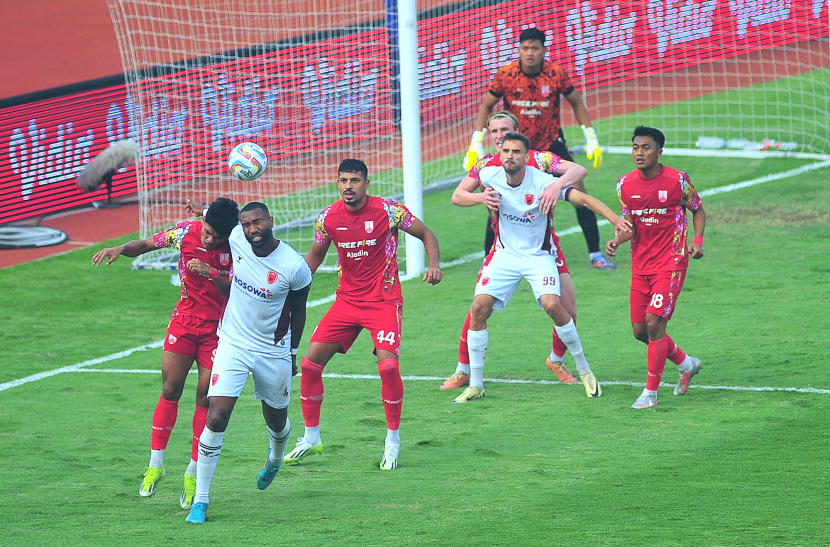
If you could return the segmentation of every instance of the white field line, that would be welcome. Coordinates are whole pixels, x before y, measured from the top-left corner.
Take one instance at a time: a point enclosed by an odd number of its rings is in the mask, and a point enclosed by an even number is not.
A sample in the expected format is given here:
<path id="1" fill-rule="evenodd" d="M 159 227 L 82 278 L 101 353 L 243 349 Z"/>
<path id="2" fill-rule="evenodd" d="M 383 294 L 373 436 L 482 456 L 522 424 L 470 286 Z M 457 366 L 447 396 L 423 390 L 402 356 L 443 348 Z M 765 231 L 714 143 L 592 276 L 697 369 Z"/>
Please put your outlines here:
<path id="1" fill-rule="evenodd" d="M 160 347 L 164 344 L 162 340 L 106 356 L 61 368 L 36 374 L 23 378 L 0 384 L 0 392 L 8 389 L 66 372 L 75 372 L 88 367 L 128 356 L 135 352 Z M 701 197 L 710 196 L 742 189 L 769 182 L 798 175 L 813 170 L 830 167 L 830 160 L 827 160 L 743 182 L 705 190 L 700 192 Z M 826 390 L 814 390 L 810 388 L 749 388 L 709 387 L 713 389 L 744 389 L 754 391 L 773 391 L 780 390 L 810 393 L 830 393 Z M 481 259 L 484 252 L 467 254 L 459 259 L 441 264 L 442 269 Z M 308 302 L 307 306 L 311 308 L 326 304 L 334 301 L 335 295 L 330 296 Z M 563 236 L 581 232 L 581 227 L 576 226 L 557 232 L 558 236 Z M 598 226 L 609 224 L 607 220 L 599 220 Z M 619 385 L 643 385 L 634 383 L 619 383 Z M 401 277 L 402 282 L 411 278 Z M 516 383 L 524 382 L 517 379 Z"/>
<path id="2" fill-rule="evenodd" d="M 830 395 L 830 389 L 783 387 L 726 386 L 695 385 L 691 384 L 688 389 L 763 392 L 771 392 L 775 391 L 820 394 Z M 564 384 L 558 381 L 490 378 L 485 378 L 486 383 L 537 385 L 574 385 L 581 388 L 582 384 Z M 78 368 L 67 372 L 111 373 L 124 374 L 159 374 L 160 370 L 114 369 L 102 369 Z M 322 377 L 337 379 L 380 380 L 379 375 L 349 374 L 327 373 Z M 628 386 L 641 388 L 645 386 L 645 382 L 615 381 L 600 382 L 602 386 Z M 403 381 L 419 381 L 442 382 L 447 378 L 443 377 L 420 376 L 402 376 Z M 674 383 L 662 382 L 660 387 L 675 387 Z M 197 370 L 191 370 L 188 374 L 196 374 Z M 298 373 L 297 378 L 302 376 Z"/>

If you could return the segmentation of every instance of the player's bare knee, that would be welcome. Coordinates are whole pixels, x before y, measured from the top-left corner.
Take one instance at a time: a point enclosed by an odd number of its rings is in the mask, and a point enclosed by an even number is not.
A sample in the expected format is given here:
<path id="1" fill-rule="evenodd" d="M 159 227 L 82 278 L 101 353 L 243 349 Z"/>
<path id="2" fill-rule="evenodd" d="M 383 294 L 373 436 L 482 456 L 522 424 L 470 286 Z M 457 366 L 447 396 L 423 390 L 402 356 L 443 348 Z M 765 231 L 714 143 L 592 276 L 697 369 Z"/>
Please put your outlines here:
<path id="1" fill-rule="evenodd" d="M 634 338 L 644 343 L 648 344 L 648 332 L 645 323 L 641 323 L 632 323 L 632 331 Z"/>
<path id="2" fill-rule="evenodd" d="M 179 401 L 182 395 L 184 386 L 183 383 L 164 381 L 161 394 L 162 398 L 168 401 Z"/>

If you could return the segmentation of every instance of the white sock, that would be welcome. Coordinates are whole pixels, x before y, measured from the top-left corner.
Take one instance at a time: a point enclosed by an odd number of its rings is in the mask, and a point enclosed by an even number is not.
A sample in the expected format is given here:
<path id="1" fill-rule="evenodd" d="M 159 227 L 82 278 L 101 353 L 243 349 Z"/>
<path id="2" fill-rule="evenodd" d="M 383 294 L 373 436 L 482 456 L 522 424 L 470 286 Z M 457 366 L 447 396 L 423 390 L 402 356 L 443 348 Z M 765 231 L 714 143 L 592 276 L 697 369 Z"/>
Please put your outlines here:
<path id="1" fill-rule="evenodd" d="M 650 397 L 657 398 L 657 396 L 658 392 L 656 390 L 652 391 L 653 390 L 644 389 L 642 393 L 642 395 L 646 395 Z"/>
<path id="2" fill-rule="evenodd" d="M 148 466 L 154 468 L 158 468 L 163 467 L 164 449 L 159 450 L 151 450 L 151 454 L 150 461 Z"/>
<path id="3" fill-rule="evenodd" d="M 595 252 L 589 253 L 589 258 L 591 259 L 598 258 L 602 256 L 602 253 L 598 251 L 599 252 Z"/>
<path id="4" fill-rule="evenodd" d="M 189 464 L 186 470 L 186 474 L 187 474 L 191 476 L 196 476 L 197 470 L 197 462 L 191 459 Z"/>
<path id="5" fill-rule="evenodd" d="M 581 343 L 572 317 L 567 324 L 563 326 L 555 326 L 557 334 L 562 341 L 567 347 L 575 361 L 579 372 L 587 372 L 591 371 L 590 366 L 584 356 Z"/>
<path id="6" fill-rule="evenodd" d="M 291 428 L 290 420 L 286 417 L 286 423 L 282 431 L 277 434 L 266 425 L 269 437 L 271 451 L 269 455 L 269 459 L 272 464 L 277 467 L 281 466 L 285 452 Z"/>
<path id="7" fill-rule="evenodd" d="M 680 373 L 691 371 L 693 368 L 693 364 L 690 357 L 687 355 L 683 362 L 677 366 Z"/>
<path id="8" fill-rule="evenodd" d="M 485 357 L 488 343 L 488 329 L 477 331 L 468 330 L 468 351 L 470 358 L 470 385 L 482 391 L 484 390 L 483 381 L 483 373 Z"/>
<path id="9" fill-rule="evenodd" d="M 305 429 L 304 437 L 307 443 L 314 445 L 320 443 L 321 439 L 319 429 L 319 424 L 318 426 L 312 427 L 306 426 Z"/>
<path id="10" fill-rule="evenodd" d="M 216 468 L 221 451 L 223 442 L 224 432 L 216 432 L 210 431 L 206 425 L 200 437 L 199 446 L 199 453 L 196 476 L 197 476 L 196 492 L 193 501 L 195 503 L 209 503 L 209 490 Z"/>
<path id="11" fill-rule="evenodd" d="M 387 435 L 385 441 L 385 445 L 400 445 L 400 434 L 399 429 L 395 430 L 387 429 Z"/>
<path id="12" fill-rule="evenodd" d="M 455 372 L 463 374 L 470 375 L 470 365 L 468 364 L 463 364 L 459 362 L 458 364 Z"/>
<path id="13" fill-rule="evenodd" d="M 549 359 L 553 362 L 560 362 L 560 363 L 564 361 L 564 355 L 557 355 L 553 349 L 552 349 L 549 355 Z"/>

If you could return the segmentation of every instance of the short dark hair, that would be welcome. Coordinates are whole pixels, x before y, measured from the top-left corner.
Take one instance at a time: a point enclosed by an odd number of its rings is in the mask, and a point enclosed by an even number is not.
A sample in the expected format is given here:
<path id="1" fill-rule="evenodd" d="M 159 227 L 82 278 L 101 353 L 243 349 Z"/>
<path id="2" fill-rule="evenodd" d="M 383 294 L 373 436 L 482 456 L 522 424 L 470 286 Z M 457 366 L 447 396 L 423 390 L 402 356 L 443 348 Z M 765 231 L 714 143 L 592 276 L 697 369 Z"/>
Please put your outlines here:
<path id="1" fill-rule="evenodd" d="M 341 173 L 358 173 L 362 175 L 364 179 L 368 179 L 368 168 L 364 162 L 358 159 L 344 159 L 338 167 L 338 175 Z"/>
<path id="2" fill-rule="evenodd" d="M 239 211 L 237 203 L 230 199 L 221 197 L 213 201 L 208 208 L 203 220 L 208 224 L 222 237 L 228 237 L 233 229 L 239 223 Z"/>
<path id="3" fill-rule="evenodd" d="M 658 148 L 662 149 L 665 143 L 665 135 L 659 130 L 655 128 L 640 125 L 635 128 L 632 138 L 632 144 L 636 137 L 647 136 L 652 138 L 658 146 Z"/>
<path id="4" fill-rule="evenodd" d="M 546 38 L 544 32 L 534 27 L 524 29 L 520 34 L 519 39 L 520 44 L 527 40 L 536 40 L 540 42 L 542 46 L 545 46 Z"/>
<path id="5" fill-rule="evenodd" d="M 526 152 L 530 150 L 531 145 L 529 140 L 526 136 L 519 132 L 509 132 L 504 135 L 503 141 L 517 141 L 522 143 L 525 148 Z"/>
<path id="6" fill-rule="evenodd" d="M 258 202 L 250 202 L 241 209 L 240 214 L 246 212 L 258 209 L 262 210 L 266 216 L 271 216 L 268 207 L 264 203 Z"/>

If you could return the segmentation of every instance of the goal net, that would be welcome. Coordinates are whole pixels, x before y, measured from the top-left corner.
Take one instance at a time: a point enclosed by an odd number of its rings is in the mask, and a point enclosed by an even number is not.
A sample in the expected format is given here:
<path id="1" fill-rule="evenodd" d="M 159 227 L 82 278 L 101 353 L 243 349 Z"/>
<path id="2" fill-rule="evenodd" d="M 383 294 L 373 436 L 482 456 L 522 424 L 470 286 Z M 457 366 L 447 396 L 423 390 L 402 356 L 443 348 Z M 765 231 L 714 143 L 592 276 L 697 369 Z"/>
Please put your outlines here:
<path id="1" fill-rule="evenodd" d="M 318 0 L 251 0 L 236 3 L 204 0 L 108 0 L 127 78 L 128 98 L 124 115 L 113 120 L 112 133 L 140 141 L 143 156 L 137 167 L 142 238 L 183 218 L 182 204 L 189 198 L 207 202 L 222 195 L 243 203 L 256 199 L 270 204 L 281 237 L 304 253 L 314 239 L 311 223 L 322 208 L 339 198 L 334 183 L 338 163 L 349 156 L 363 159 L 369 167 L 373 195 L 402 196 L 400 117 L 400 93 L 396 55 L 396 15 L 394 1 Z M 693 147 L 701 135 L 733 141 L 795 143 L 788 145 L 801 152 L 830 154 L 828 0 L 669 0 L 546 2 L 479 0 L 459 3 L 419 0 L 418 39 L 424 186 L 457 181 L 476 113 L 496 68 L 516 58 L 518 34 L 530 25 L 546 31 L 550 58 L 563 66 L 582 93 L 603 146 L 628 146 L 633 125 L 644 124 L 664 129 L 669 147 Z M 226 157 L 233 146 L 245 140 L 257 142 L 269 155 L 269 168 L 260 179 L 246 184 L 227 174 Z M 562 121 L 571 146 L 583 143 L 570 108 L 565 104 Z"/>

